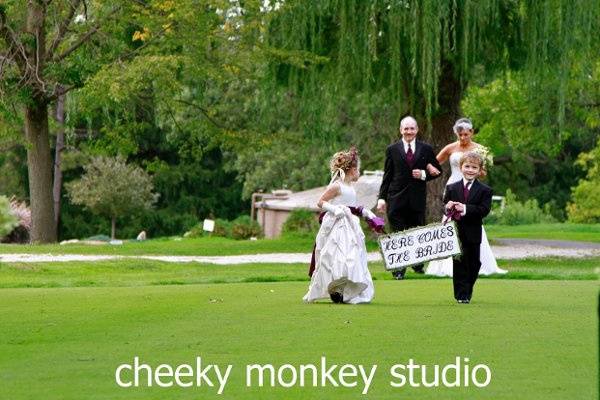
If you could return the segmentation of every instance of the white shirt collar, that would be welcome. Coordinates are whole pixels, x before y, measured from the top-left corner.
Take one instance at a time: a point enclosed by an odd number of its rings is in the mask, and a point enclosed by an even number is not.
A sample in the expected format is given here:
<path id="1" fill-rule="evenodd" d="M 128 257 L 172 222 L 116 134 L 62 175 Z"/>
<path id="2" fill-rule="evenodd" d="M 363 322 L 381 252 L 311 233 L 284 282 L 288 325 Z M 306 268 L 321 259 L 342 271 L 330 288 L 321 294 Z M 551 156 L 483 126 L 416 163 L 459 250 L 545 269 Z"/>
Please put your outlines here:
<path id="1" fill-rule="evenodd" d="M 463 186 L 466 186 L 469 181 L 464 177 L 463 178 Z M 471 186 L 472 188 L 473 183 L 474 185 L 475 180 L 474 178 L 471 182 L 470 180 Z"/>
<path id="2" fill-rule="evenodd" d="M 408 146 L 409 142 L 405 141 L 403 137 L 402 139 L 402 141 L 404 148 L 405 152 L 409 151 L 408 150 Z M 412 139 L 414 140 L 410 142 L 411 148 L 413 151 L 413 153 L 416 149 L 416 139 Z"/>

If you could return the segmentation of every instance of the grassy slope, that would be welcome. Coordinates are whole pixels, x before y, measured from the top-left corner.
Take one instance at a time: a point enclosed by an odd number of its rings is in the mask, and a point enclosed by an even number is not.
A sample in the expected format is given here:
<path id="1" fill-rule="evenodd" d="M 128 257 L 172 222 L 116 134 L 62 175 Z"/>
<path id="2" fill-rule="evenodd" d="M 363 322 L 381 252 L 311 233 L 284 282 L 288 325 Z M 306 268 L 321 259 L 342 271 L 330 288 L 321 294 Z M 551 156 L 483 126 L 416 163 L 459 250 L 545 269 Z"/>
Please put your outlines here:
<path id="1" fill-rule="evenodd" d="M 213 283 L 295 281 L 308 281 L 306 264 L 249 264 L 220 266 L 208 264 L 186 263 L 177 264 L 148 260 L 115 260 L 113 261 L 45 263 L 26 263 L 0 264 L 0 288 L 19 287 L 77 287 L 100 286 L 132 286 Z M 492 278 L 505 279 L 545 279 L 596 280 L 600 269 L 600 258 L 577 259 L 549 258 L 526 260 L 500 260 L 500 267 L 510 270 L 507 275 L 497 275 Z M 370 267 L 374 280 L 390 280 L 392 275 L 384 271 L 383 263 L 370 263 Z M 409 279 L 437 279 L 408 272 Z"/>
<path id="2" fill-rule="evenodd" d="M 374 304 L 359 306 L 333 305 L 327 302 L 313 305 L 302 304 L 300 300 L 306 289 L 306 282 L 108 288 L 0 289 L 0 398 L 16 400 L 33 398 L 56 399 L 184 399 L 217 398 L 215 389 L 204 387 L 118 389 L 113 379 L 116 366 L 137 356 L 150 365 L 192 363 L 197 355 L 207 362 L 234 365 L 234 372 L 221 399 L 305 399 L 309 398 L 438 399 L 537 399 L 594 398 L 597 393 L 597 283 L 590 281 L 520 281 L 482 280 L 477 284 L 474 304 L 457 305 L 451 301 L 451 282 L 447 280 L 377 281 Z M 243 379 L 243 366 L 252 362 L 283 364 L 317 363 L 323 354 L 331 363 L 378 364 L 379 368 L 368 396 L 361 396 L 359 388 L 246 388 Z M 492 384 L 486 388 L 392 388 L 389 384 L 389 366 L 413 358 L 417 363 L 446 365 L 452 362 L 456 356 L 469 357 L 471 366 L 484 362 L 492 371 Z"/>

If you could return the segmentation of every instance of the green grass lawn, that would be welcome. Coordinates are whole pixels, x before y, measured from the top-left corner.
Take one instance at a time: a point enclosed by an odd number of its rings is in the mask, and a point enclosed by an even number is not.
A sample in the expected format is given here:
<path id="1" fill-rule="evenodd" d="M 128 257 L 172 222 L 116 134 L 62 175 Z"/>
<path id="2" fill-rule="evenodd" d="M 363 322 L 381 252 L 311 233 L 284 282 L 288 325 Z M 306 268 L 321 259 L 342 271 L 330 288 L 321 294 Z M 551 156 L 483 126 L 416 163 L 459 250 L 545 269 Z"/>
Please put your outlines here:
<path id="1" fill-rule="evenodd" d="M 349 399 L 589 399 L 597 397 L 597 314 L 598 285 L 596 281 L 544 281 L 483 279 L 477 283 L 473 304 L 457 305 L 452 300 L 450 280 L 433 280 L 376 281 L 376 297 L 372 304 L 356 306 L 334 305 L 329 302 L 304 305 L 300 299 L 307 289 L 307 282 L 289 282 L 143 286 L 139 287 L 26 288 L 0 290 L 0 399 L 29 399 Z M 329 363 L 379 365 L 367 396 L 360 395 L 362 385 L 352 388 L 330 387 L 245 387 L 245 364 L 318 364 L 324 355 Z M 204 363 L 233 364 L 233 371 L 221 397 L 212 387 L 170 388 L 119 388 L 113 379 L 117 365 L 132 362 L 135 356 L 154 367 L 162 363 L 173 365 L 193 364 L 196 356 L 201 356 Z M 391 387 L 389 369 L 393 364 L 407 364 L 409 359 L 428 366 L 428 381 L 433 378 L 432 366 L 452 364 L 457 356 L 469 358 L 468 365 L 486 364 L 492 371 L 492 380 L 488 387 L 434 388 Z"/>
<path id="2" fill-rule="evenodd" d="M 61 245 L 57 244 L 43 245 L 24 245 L 0 244 L 0 253 L 28 253 L 37 254 L 41 253 L 62 254 L 96 254 L 119 255 L 194 255 L 211 256 L 271 253 L 311 252 L 315 238 L 307 236 L 300 236 L 277 239 L 263 239 L 254 241 L 248 240 L 235 240 L 221 237 L 183 238 L 174 239 L 166 238 L 153 239 L 142 242 L 132 241 L 126 242 L 122 245 L 91 245 L 77 244 Z M 372 243 L 372 248 L 376 249 L 376 243 Z"/>
<path id="3" fill-rule="evenodd" d="M 272 239 L 263 239 L 254 241 L 246 240 L 239 241 L 220 237 L 207 237 L 190 239 L 184 238 L 173 239 L 167 238 L 154 239 L 143 242 L 130 241 L 120 245 L 88 245 L 78 244 L 60 245 L 56 244 L 48 245 L 22 245 L 0 244 L 0 253 L 21 253 L 82 254 L 129 255 L 195 255 L 210 256 L 273 253 L 292 253 L 297 252 L 306 253 L 311 251 L 314 243 L 314 236 L 289 236 L 284 238 Z M 491 240 L 502 238 L 549 239 L 600 242 L 600 224 L 589 225 L 579 224 L 542 224 L 538 225 L 508 226 L 491 225 L 486 226 L 486 231 Z M 368 240 L 367 245 L 369 251 L 378 251 L 378 246 L 375 240 Z"/>
<path id="4" fill-rule="evenodd" d="M 519 225 L 517 226 L 495 225 L 485 225 L 486 232 L 491 239 L 508 238 L 535 239 L 564 240 L 594 242 L 600 242 L 600 224 L 581 224 L 558 223 L 554 224 Z"/>
<path id="5" fill-rule="evenodd" d="M 81 262 L 29 263 L 8 263 L 0 264 L 0 288 L 35 287 L 69 287 L 114 286 L 177 285 L 205 283 L 281 282 L 308 281 L 307 264 L 256 264 L 220 265 L 189 263 L 171 263 L 149 260 L 110 260 L 108 261 Z M 567 259 L 563 258 L 546 258 L 523 260 L 500 260 L 499 265 L 510 272 L 506 275 L 495 275 L 486 279 L 522 279 L 597 280 L 600 272 L 600 258 Z M 371 274 L 375 280 L 390 280 L 392 274 L 385 272 L 382 262 L 370 263 Z M 434 277 L 415 274 L 409 269 L 408 279 L 441 279 Z"/>

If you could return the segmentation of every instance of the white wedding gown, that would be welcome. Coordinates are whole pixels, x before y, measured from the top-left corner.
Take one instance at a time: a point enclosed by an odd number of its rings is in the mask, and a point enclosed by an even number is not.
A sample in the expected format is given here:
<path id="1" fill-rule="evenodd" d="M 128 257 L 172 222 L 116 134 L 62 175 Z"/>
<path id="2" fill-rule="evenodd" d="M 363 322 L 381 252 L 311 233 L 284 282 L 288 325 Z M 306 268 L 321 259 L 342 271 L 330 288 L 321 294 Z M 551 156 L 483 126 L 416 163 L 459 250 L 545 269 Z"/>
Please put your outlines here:
<path id="1" fill-rule="evenodd" d="M 367 255 L 365 243 L 365 237 L 360 226 L 358 217 L 352 214 L 348 207 L 344 207 L 344 214 L 337 218 L 329 211 L 324 215 L 321 226 L 316 238 L 315 259 L 315 267 L 308 291 L 302 299 L 307 302 L 312 302 L 318 299 L 330 298 L 328 285 L 335 285 L 337 291 L 342 293 L 344 303 L 356 304 L 370 302 L 374 295 L 374 288 L 371 276 L 367 266 Z M 356 206 L 356 193 L 354 188 L 339 181 L 331 184 L 340 186 L 340 194 L 329 202 L 335 205 Z"/>
<path id="2" fill-rule="evenodd" d="M 480 255 L 481 267 L 478 275 L 489 275 L 497 273 L 502 274 L 507 273 L 507 271 L 499 268 L 488 241 L 485 230 L 482 225 L 482 240 L 480 250 Z M 426 271 L 426 275 L 443 276 L 453 276 L 453 260 L 451 257 L 443 259 L 435 260 L 428 263 Z M 447 183 L 447 185 L 463 179 L 459 164 L 463 152 L 455 152 L 450 155 L 449 160 L 451 171 L 451 175 Z"/>

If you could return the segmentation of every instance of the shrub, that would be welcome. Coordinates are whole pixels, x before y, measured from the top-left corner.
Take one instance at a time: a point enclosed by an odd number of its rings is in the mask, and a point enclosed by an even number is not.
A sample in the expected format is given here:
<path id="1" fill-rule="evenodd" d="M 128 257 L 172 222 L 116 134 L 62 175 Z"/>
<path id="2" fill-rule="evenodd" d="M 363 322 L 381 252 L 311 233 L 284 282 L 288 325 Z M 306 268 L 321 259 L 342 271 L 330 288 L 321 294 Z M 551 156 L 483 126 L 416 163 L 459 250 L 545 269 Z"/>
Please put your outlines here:
<path id="1" fill-rule="evenodd" d="M 262 237 L 262 229 L 256 221 L 252 221 L 249 216 L 243 215 L 232 221 L 230 221 L 223 219 L 216 219 L 214 230 L 212 236 L 226 237 L 238 240 L 244 239 L 248 239 L 252 237 Z M 211 235 L 203 230 L 203 222 L 196 225 L 183 235 L 187 237 L 193 238 L 200 237 Z"/>
<path id="2" fill-rule="evenodd" d="M 286 235 L 291 234 L 308 235 L 315 236 L 319 229 L 318 216 L 314 212 L 307 209 L 296 209 L 290 213 L 282 228 L 282 234 Z"/>
<path id="3" fill-rule="evenodd" d="M 25 202 L 20 202 L 13 197 L 10 201 L 10 206 L 12 214 L 17 218 L 18 224 L 28 231 L 31 229 L 31 225 L 32 221 L 31 216 L 31 209 L 27 206 Z"/>
<path id="4" fill-rule="evenodd" d="M 13 212 L 9 200 L 4 196 L 0 196 L 0 237 L 3 237 L 12 231 L 19 223 L 17 218 Z"/>
<path id="5" fill-rule="evenodd" d="M 569 222 L 582 223 L 600 223 L 600 184 L 600 141 L 598 141 L 596 147 L 589 152 L 580 154 L 575 164 L 586 170 L 586 178 L 579 181 L 577 186 L 572 188 L 571 201 L 567 206 L 568 218 Z"/>
<path id="6" fill-rule="evenodd" d="M 9 202 L 10 212 L 16 219 L 16 226 L 11 229 L 9 233 L 4 236 L 0 233 L 0 237 L 3 243 L 29 243 L 30 239 L 31 221 L 31 211 L 27 206 L 25 202 L 20 202 L 13 198 Z"/>
<path id="7" fill-rule="evenodd" d="M 249 216 L 244 215 L 237 218 L 231 222 L 231 237 L 237 240 L 244 239 L 248 239 L 252 237 L 258 237 L 262 236 L 262 229 L 258 223 L 258 222 L 251 220 Z"/>
<path id="8" fill-rule="evenodd" d="M 215 222 L 214 230 L 212 233 L 213 236 L 225 237 L 232 238 L 231 232 L 232 226 L 232 222 L 224 219 L 216 219 Z M 210 233 L 203 230 L 203 222 L 197 224 L 184 234 L 184 237 L 188 237 L 193 238 L 201 237 L 209 235 Z"/>
<path id="9" fill-rule="evenodd" d="M 231 238 L 232 236 L 232 222 L 224 219 L 216 219 L 215 221 L 215 225 L 213 233 L 214 236 L 226 237 Z"/>
<path id="10" fill-rule="evenodd" d="M 567 216 L 566 209 L 562 206 L 560 206 L 558 202 L 554 199 L 544 204 L 543 209 L 544 213 L 550 215 L 558 222 L 566 222 Z"/>
<path id="11" fill-rule="evenodd" d="M 190 228 L 190 230 L 185 232 L 183 236 L 187 238 L 195 238 L 204 236 L 203 225 L 203 223 L 199 223 Z"/>
<path id="12" fill-rule="evenodd" d="M 544 223 L 551 223 L 556 222 L 555 218 L 547 212 L 541 209 L 536 199 L 530 199 L 524 202 L 519 202 L 509 188 L 506 193 L 504 210 L 498 206 L 494 206 L 490 214 L 485 221 L 486 224 L 517 225 L 533 224 Z"/>
<path id="13" fill-rule="evenodd" d="M 128 223 L 124 224 L 120 231 L 124 237 L 130 237 L 135 238 L 141 230 L 146 231 L 148 236 L 153 238 L 177 235 L 192 229 L 198 222 L 197 216 L 192 212 L 173 209 L 169 207 L 165 207 L 157 210 L 146 210 L 140 216 L 135 215 L 130 218 Z M 122 219 L 124 222 L 128 219 Z"/>
<path id="14" fill-rule="evenodd" d="M 569 222 L 578 223 L 600 223 L 600 179 L 597 178 L 596 181 L 590 180 L 581 180 L 577 186 L 572 189 L 572 202 L 567 205 L 568 217 Z"/>

